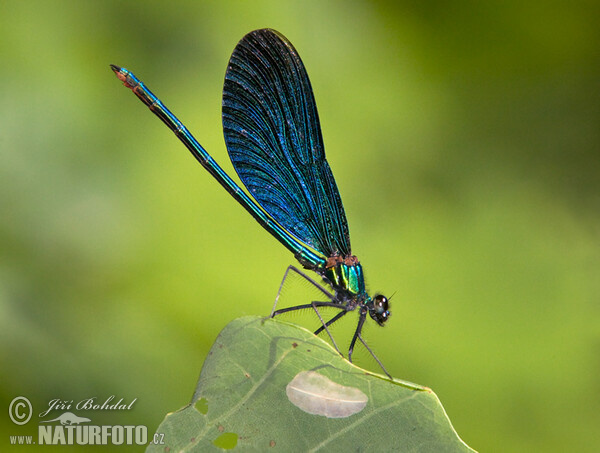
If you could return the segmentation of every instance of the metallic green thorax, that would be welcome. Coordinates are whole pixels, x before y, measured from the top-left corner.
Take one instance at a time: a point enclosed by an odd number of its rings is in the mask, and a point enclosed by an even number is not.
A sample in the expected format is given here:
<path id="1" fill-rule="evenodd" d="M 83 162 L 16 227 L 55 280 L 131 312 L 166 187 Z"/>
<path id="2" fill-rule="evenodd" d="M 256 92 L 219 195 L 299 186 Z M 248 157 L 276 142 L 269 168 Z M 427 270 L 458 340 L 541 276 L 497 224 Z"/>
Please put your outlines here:
<path id="1" fill-rule="evenodd" d="M 357 296 L 366 295 L 362 266 L 354 256 L 341 260 L 335 259 L 336 263 L 332 263 L 330 258 L 330 266 L 326 267 L 324 271 L 324 276 L 332 285 L 337 290 L 342 289 L 348 292 L 352 296 Z"/>

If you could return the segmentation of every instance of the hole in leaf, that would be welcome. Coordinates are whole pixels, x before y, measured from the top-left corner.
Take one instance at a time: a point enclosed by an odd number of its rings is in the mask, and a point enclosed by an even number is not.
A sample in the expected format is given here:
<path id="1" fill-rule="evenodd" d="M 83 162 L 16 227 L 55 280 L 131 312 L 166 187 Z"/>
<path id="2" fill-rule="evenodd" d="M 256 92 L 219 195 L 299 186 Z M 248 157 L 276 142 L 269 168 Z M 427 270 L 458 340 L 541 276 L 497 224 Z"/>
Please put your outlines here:
<path id="1" fill-rule="evenodd" d="M 227 432 L 222 434 L 213 441 L 213 444 L 218 447 L 224 449 L 231 449 L 235 448 L 237 444 L 238 436 L 236 433 Z"/>
<path id="2" fill-rule="evenodd" d="M 201 398 L 195 403 L 195 407 L 201 414 L 206 415 L 208 411 L 208 402 L 206 398 Z"/>

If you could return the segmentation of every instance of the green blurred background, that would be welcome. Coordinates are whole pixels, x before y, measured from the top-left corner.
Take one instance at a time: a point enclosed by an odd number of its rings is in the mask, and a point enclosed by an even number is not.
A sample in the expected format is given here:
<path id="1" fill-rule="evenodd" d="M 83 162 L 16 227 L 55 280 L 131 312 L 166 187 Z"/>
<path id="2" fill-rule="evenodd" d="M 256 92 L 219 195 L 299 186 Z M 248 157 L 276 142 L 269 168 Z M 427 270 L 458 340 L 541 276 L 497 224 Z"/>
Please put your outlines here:
<path id="1" fill-rule="evenodd" d="M 0 204 L 0 324 L 3 415 L 0 419 L 3 450 L 8 446 L 8 434 L 36 434 L 37 418 L 24 427 L 13 426 L 5 412 L 14 396 L 27 395 L 39 414 L 50 399 L 138 398 L 131 412 L 93 414 L 94 423 L 147 425 L 152 433 L 167 412 L 183 407 L 191 397 L 204 359 L 218 332 L 235 317 L 268 314 L 284 270 L 296 261 L 214 182 L 174 137 L 111 73 L 109 62 L 131 68 L 171 108 L 226 170 L 233 174 L 221 135 L 220 100 L 224 71 L 236 42 L 253 29 L 271 26 L 292 40 L 307 66 L 317 100 L 328 157 L 344 201 L 355 251 L 364 265 L 370 290 L 393 294 L 391 319 L 384 329 L 368 326 L 365 336 L 393 375 L 434 388 L 461 438 L 479 451 L 597 451 L 600 447 L 600 196 L 600 43 L 598 2 L 198 2 L 146 2 L 8 1 L 0 5 Z M 358 363 L 378 372 L 377 366 L 363 353 Z"/>

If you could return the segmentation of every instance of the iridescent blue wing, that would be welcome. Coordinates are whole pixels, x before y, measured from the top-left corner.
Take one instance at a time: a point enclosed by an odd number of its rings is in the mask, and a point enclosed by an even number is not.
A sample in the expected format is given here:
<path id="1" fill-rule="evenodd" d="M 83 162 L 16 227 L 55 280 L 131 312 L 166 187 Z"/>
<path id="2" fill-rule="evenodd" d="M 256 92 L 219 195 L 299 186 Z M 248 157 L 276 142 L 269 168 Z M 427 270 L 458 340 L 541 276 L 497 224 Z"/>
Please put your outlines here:
<path id="1" fill-rule="evenodd" d="M 285 37 L 274 30 L 262 29 L 247 34 L 237 45 L 230 59 L 225 78 L 223 93 L 223 125 L 226 144 L 232 162 L 242 182 L 264 210 L 283 227 L 301 241 L 327 257 L 334 255 L 349 255 L 351 251 L 347 221 L 337 186 L 325 156 L 317 110 L 309 79 L 298 53 Z"/>

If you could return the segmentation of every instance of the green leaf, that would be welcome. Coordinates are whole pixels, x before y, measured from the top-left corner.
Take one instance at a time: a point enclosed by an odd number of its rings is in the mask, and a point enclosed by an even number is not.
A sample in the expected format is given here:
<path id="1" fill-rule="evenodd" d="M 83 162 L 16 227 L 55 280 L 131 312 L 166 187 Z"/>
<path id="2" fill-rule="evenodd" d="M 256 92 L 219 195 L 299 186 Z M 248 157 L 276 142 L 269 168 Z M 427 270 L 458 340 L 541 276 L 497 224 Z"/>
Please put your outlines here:
<path id="1" fill-rule="evenodd" d="M 163 437 L 164 444 L 149 446 L 148 451 L 221 451 L 225 449 L 248 451 L 265 451 L 271 449 L 282 451 L 383 451 L 462 452 L 473 451 L 458 437 L 436 395 L 428 388 L 400 380 L 392 380 L 356 367 L 343 358 L 328 344 L 306 329 L 272 319 L 245 317 L 232 322 L 221 332 L 206 359 L 191 403 L 177 412 L 168 414 L 157 430 Z M 292 403 L 288 394 L 295 400 L 299 398 L 304 402 Z"/>

